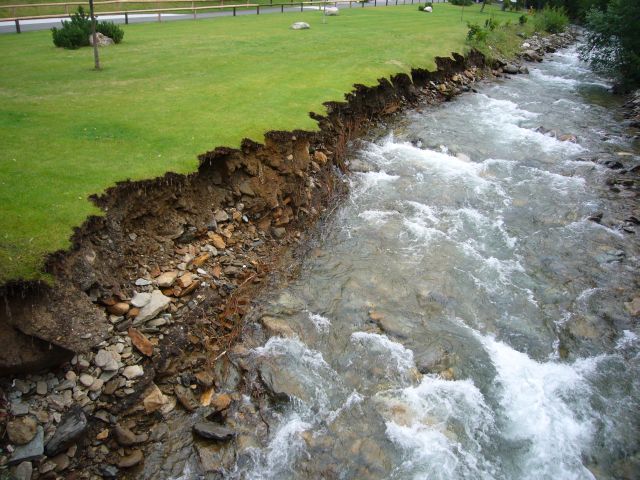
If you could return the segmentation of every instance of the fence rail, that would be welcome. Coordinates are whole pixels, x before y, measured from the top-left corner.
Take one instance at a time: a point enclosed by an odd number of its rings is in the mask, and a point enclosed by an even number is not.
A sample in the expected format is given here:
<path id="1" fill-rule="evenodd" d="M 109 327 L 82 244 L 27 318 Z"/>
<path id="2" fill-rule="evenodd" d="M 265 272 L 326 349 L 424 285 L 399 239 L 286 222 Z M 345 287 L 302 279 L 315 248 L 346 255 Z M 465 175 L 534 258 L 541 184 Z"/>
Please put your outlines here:
<path id="1" fill-rule="evenodd" d="M 327 0 L 295 1 L 276 3 L 271 0 L 267 3 L 244 3 L 224 4 L 224 0 L 101 0 L 94 2 L 94 6 L 107 5 L 125 5 L 125 9 L 109 11 L 93 12 L 96 18 L 108 15 L 124 16 L 125 24 L 129 24 L 129 14 L 157 14 L 158 21 L 162 22 L 161 13 L 179 12 L 191 13 L 195 21 L 198 12 L 231 11 L 233 16 L 237 15 L 237 10 L 255 9 L 259 16 L 261 7 L 266 8 L 280 7 L 282 14 L 285 7 L 299 7 L 302 12 L 305 6 L 335 5 L 348 3 L 350 9 L 354 4 L 360 4 L 362 8 L 367 3 L 375 5 L 390 5 L 408 4 L 409 0 Z M 74 1 L 70 2 L 2 5 L 0 5 L 0 9 L 13 9 L 14 14 L 17 8 L 34 7 L 65 7 L 65 13 L 57 14 L 32 15 L 5 17 L 0 17 L 0 22 L 15 22 L 16 33 L 21 33 L 20 21 L 27 20 L 59 19 L 70 18 L 71 14 L 68 10 L 69 6 L 89 6 L 88 1 Z M 173 4 L 191 4 L 187 7 L 172 6 L 174 7 L 140 9 L 126 9 L 126 4 L 153 4 L 157 6 L 168 3 Z M 215 5 L 195 6 L 199 3 L 218 3 Z M 421 0 L 411 0 L 409 4 L 421 3 Z M 439 3 L 447 0 L 435 0 Z"/>

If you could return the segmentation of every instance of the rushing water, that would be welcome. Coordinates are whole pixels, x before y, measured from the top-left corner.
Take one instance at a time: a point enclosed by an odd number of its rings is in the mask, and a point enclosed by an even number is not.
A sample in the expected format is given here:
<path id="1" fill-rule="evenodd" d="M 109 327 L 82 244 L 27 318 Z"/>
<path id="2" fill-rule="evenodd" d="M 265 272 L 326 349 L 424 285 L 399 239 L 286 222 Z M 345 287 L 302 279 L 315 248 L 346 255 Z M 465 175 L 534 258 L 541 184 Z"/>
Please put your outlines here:
<path id="1" fill-rule="evenodd" d="M 574 50 L 568 48 L 531 67 L 531 74 L 491 84 L 435 109 L 409 112 L 378 138 L 357 148 L 352 157 L 372 167 L 370 172 L 351 175 L 351 195 L 334 216 L 298 278 L 265 307 L 269 314 L 285 321 L 297 333 L 296 337 L 273 337 L 252 352 L 252 360 L 262 375 L 294 398 L 269 408 L 270 431 L 264 444 L 241 450 L 234 476 L 249 479 L 365 478 L 384 479 L 577 479 L 640 478 L 640 365 L 638 327 L 623 305 L 638 294 L 638 236 L 610 226 L 632 208 L 633 197 L 611 192 L 604 180 L 611 171 L 582 157 L 630 150 L 634 147 L 615 118 L 606 84 L 579 62 Z M 539 127 L 577 136 L 577 143 L 565 142 L 539 132 Z M 604 213 L 602 225 L 588 219 L 596 212 Z"/>

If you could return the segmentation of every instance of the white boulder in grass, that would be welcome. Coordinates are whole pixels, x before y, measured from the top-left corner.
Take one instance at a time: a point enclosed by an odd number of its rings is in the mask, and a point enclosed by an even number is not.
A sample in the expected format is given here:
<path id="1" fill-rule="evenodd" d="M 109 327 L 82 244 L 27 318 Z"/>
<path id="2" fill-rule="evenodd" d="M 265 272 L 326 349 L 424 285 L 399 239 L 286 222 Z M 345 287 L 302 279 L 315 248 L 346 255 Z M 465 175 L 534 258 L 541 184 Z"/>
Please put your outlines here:
<path id="1" fill-rule="evenodd" d="M 335 16 L 339 15 L 339 11 L 338 7 L 326 7 L 325 10 L 325 15 L 330 16 Z"/>
<path id="2" fill-rule="evenodd" d="M 432 12 L 432 8 L 431 6 L 427 6 L 426 8 L 425 6 L 424 12 L 430 13 Z"/>
<path id="3" fill-rule="evenodd" d="M 290 28 L 294 30 L 310 29 L 310 25 L 308 23 L 304 22 L 296 22 L 292 24 Z"/>

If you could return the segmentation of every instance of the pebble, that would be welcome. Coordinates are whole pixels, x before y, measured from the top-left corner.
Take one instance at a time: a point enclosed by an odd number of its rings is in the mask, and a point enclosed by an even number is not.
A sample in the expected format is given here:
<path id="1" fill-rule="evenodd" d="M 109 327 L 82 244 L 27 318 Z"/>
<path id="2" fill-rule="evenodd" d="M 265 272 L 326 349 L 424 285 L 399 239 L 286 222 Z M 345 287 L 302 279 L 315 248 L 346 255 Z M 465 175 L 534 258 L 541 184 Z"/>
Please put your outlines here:
<path id="1" fill-rule="evenodd" d="M 24 461 L 15 468 L 13 472 L 13 478 L 16 480 L 31 480 L 33 471 L 33 467 L 31 463 L 32 462 Z"/>
<path id="2" fill-rule="evenodd" d="M 131 446 L 146 442 L 148 439 L 148 434 L 136 434 L 129 429 L 121 426 L 117 424 L 114 429 L 115 437 L 118 443 L 123 446 Z"/>
<path id="3" fill-rule="evenodd" d="M 38 381 L 36 385 L 36 391 L 38 395 L 46 395 L 48 392 L 48 386 L 46 382 L 42 381 Z"/>
<path id="4" fill-rule="evenodd" d="M 127 366 L 122 373 L 123 376 L 129 380 L 140 377 L 144 375 L 144 371 L 142 366 L 138 365 L 134 365 L 130 366 Z"/>
<path id="5" fill-rule="evenodd" d="M 138 286 L 147 286 L 152 284 L 153 283 L 149 280 L 143 278 L 139 278 L 135 281 L 135 285 Z"/>
<path id="6" fill-rule="evenodd" d="M 95 365 L 105 371 L 118 371 L 120 364 L 120 355 L 116 351 L 110 350 L 100 349 L 94 359 Z M 81 384 L 82 382 L 82 375 L 81 377 Z"/>
<path id="7" fill-rule="evenodd" d="M 86 387 L 90 387 L 96 379 L 94 377 L 88 374 L 81 374 L 79 378 L 80 383 Z"/>
<path id="8" fill-rule="evenodd" d="M 134 466 L 140 463 L 144 459 L 142 452 L 139 450 L 134 450 L 128 455 L 121 458 L 118 463 L 118 467 L 123 468 L 129 468 Z"/>

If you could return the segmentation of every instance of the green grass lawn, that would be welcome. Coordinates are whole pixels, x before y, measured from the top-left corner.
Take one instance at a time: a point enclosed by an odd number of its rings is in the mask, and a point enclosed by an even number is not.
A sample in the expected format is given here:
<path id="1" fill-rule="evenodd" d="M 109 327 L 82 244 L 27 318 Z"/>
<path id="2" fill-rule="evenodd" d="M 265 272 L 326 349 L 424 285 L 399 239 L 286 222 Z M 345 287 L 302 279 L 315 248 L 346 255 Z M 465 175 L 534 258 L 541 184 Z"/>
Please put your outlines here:
<path id="1" fill-rule="evenodd" d="M 434 57 L 465 50 L 466 20 L 488 18 L 489 12 L 480 17 L 478 5 L 467 9 L 462 23 L 458 6 L 436 5 L 434 14 L 419 13 L 416 6 L 342 10 L 340 17 L 330 17 L 324 25 L 318 12 L 279 14 L 125 26 L 124 43 L 100 50 L 104 71 L 94 72 L 91 48 L 72 51 L 54 48 L 49 31 L 0 35 L 0 209 L 0 284 L 14 278 L 40 279 L 44 255 L 68 247 L 73 227 L 81 225 L 88 215 L 100 213 L 87 199 L 90 194 L 99 193 L 119 180 L 154 178 L 168 171 L 187 173 L 197 169 L 197 155 L 218 146 L 238 146 L 244 137 L 260 141 L 267 130 L 315 129 L 317 124 L 308 117 L 310 111 L 324 113 L 322 102 L 342 99 L 355 83 L 373 84 L 378 78 L 416 67 L 434 68 Z M 310 22 L 311 30 L 291 31 L 288 25 L 299 20 Z M 489 13 L 516 23 L 518 14 L 502 13 L 493 8 Z"/>

